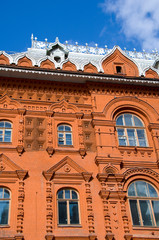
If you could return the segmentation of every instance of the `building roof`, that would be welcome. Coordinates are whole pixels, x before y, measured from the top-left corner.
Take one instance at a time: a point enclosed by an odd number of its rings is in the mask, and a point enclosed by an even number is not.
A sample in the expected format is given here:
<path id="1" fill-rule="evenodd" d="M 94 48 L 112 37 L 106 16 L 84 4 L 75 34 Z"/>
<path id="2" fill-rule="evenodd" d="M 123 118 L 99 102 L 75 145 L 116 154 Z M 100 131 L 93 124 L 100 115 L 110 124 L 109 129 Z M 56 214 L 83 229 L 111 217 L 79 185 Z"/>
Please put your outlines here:
<path id="1" fill-rule="evenodd" d="M 159 77 L 159 55 L 157 51 L 151 53 L 141 52 L 131 51 L 123 50 L 118 46 L 116 46 L 112 49 L 108 49 L 106 45 L 105 48 L 99 48 L 97 44 L 93 47 L 87 45 L 83 46 L 77 44 L 68 44 L 67 40 L 64 44 L 60 43 L 59 39 L 57 37 L 54 43 L 48 42 L 46 38 L 45 41 L 38 41 L 32 34 L 31 41 L 31 48 L 28 48 L 26 52 L 16 53 L 7 53 L 3 51 L 0 52 L 0 65 L 2 66 L 0 69 L 2 73 L 4 69 L 3 64 L 8 65 L 10 68 L 12 65 L 12 70 L 15 65 L 22 67 L 24 69 L 20 72 L 25 72 L 24 67 L 31 67 L 36 69 L 31 73 L 34 74 L 38 71 L 39 68 L 43 69 L 49 75 L 56 75 L 56 73 L 50 72 L 50 70 L 61 69 L 65 71 L 71 71 L 80 73 L 83 72 L 88 72 L 92 74 L 103 74 L 113 75 L 112 70 L 107 72 L 107 65 L 110 61 L 109 58 L 115 62 L 115 66 L 122 66 L 122 60 L 130 67 L 129 71 L 136 67 L 137 71 L 135 70 L 129 74 L 125 73 L 117 75 L 118 79 L 122 77 L 141 77 L 152 78 L 157 80 Z M 12 71 L 9 68 L 5 71 Z M 19 70 L 15 70 L 15 72 Z M 43 74 L 42 72 L 39 74 Z"/>

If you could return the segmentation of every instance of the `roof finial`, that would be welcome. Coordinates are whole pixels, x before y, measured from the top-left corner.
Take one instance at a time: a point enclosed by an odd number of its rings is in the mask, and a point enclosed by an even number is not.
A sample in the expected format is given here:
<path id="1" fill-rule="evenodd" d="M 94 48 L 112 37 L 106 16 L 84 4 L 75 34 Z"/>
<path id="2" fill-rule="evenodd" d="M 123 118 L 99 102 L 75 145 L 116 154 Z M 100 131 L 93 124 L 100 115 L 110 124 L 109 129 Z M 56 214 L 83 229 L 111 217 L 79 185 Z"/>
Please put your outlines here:
<path id="1" fill-rule="evenodd" d="M 31 48 L 33 48 L 33 41 L 34 37 L 33 36 L 33 32 L 31 35 Z"/>
<path id="2" fill-rule="evenodd" d="M 57 36 L 55 40 L 56 43 L 59 42 L 59 38 Z"/>

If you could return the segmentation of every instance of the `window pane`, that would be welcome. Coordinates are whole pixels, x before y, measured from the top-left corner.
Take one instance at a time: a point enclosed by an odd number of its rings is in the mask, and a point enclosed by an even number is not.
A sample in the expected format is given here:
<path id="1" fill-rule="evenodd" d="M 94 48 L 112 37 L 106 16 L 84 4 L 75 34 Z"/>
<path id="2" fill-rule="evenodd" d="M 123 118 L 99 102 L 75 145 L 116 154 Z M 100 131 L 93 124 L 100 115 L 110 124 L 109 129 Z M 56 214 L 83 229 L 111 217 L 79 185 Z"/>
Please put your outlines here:
<path id="1" fill-rule="evenodd" d="M 150 208 L 150 202 L 147 200 L 139 200 L 140 207 L 142 216 L 143 224 L 145 226 L 151 226 L 153 225 L 152 218 L 151 219 L 152 214 Z"/>
<path id="2" fill-rule="evenodd" d="M 135 126 L 139 127 L 143 126 L 143 124 L 139 118 L 135 116 L 134 115 L 134 120 Z"/>
<path id="3" fill-rule="evenodd" d="M 59 220 L 59 224 L 67 224 L 67 206 L 66 202 L 58 202 L 58 212 Z"/>
<path id="4" fill-rule="evenodd" d="M 63 190 L 62 190 L 58 192 L 58 197 L 59 199 L 63 199 Z"/>
<path id="5" fill-rule="evenodd" d="M 0 199 L 3 198 L 3 188 L 0 188 Z"/>
<path id="6" fill-rule="evenodd" d="M 155 189 L 154 190 L 154 186 L 153 188 L 150 184 L 147 183 L 149 191 L 149 196 L 152 197 L 158 197 L 158 195 Z"/>
<path id="7" fill-rule="evenodd" d="M 69 202 L 70 217 L 70 224 L 79 224 L 79 218 L 78 207 L 78 203 L 76 202 Z"/>
<path id="8" fill-rule="evenodd" d="M 133 126 L 132 121 L 132 115 L 130 114 L 124 114 L 125 122 L 125 126 Z"/>
<path id="9" fill-rule="evenodd" d="M 0 122 L 0 127 L 4 127 L 4 122 Z"/>
<path id="10" fill-rule="evenodd" d="M 129 188 L 128 191 L 128 196 L 136 196 L 134 183 L 132 183 Z"/>
<path id="11" fill-rule="evenodd" d="M 145 130 L 143 129 L 137 129 L 137 137 L 138 135 L 139 146 L 143 146 L 143 147 L 147 146 L 146 141 Z"/>
<path id="12" fill-rule="evenodd" d="M 135 137 L 135 130 L 133 129 L 127 129 L 127 132 L 129 141 L 129 145 L 132 146 L 136 146 L 137 145 Z"/>
<path id="13" fill-rule="evenodd" d="M 3 130 L 0 130 L 0 142 L 3 142 Z"/>
<path id="14" fill-rule="evenodd" d="M 129 200 L 130 204 L 131 213 L 133 222 L 133 225 L 138 225 L 136 226 L 141 225 L 140 223 L 138 211 L 137 206 L 137 200 Z"/>
<path id="15" fill-rule="evenodd" d="M 11 128 L 11 123 L 7 122 L 5 122 L 5 127 L 7 128 Z"/>
<path id="16" fill-rule="evenodd" d="M 66 133 L 66 145 L 72 145 L 72 134 Z"/>
<path id="17" fill-rule="evenodd" d="M 5 142 L 11 142 L 11 131 L 9 130 L 5 130 L 4 141 Z"/>
<path id="18" fill-rule="evenodd" d="M 136 184 L 137 195 L 139 196 L 143 196 L 148 197 L 147 188 L 146 182 L 141 181 L 137 181 Z"/>
<path id="19" fill-rule="evenodd" d="M 7 224 L 8 224 L 8 220 L 9 206 L 9 201 L 0 201 L 0 224 L 4 225 Z"/>
<path id="20" fill-rule="evenodd" d="M 155 217 L 157 227 L 158 225 L 159 227 L 159 201 L 152 201 L 152 204 Z"/>
<path id="21" fill-rule="evenodd" d="M 67 126 L 65 126 L 65 131 L 71 131 L 71 127 Z"/>
<path id="22" fill-rule="evenodd" d="M 124 146 L 128 145 L 127 144 L 127 142 L 124 129 L 117 129 L 119 144 L 119 145 Z"/>
<path id="23" fill-rule="evenodd" d="M 121 126 L 125 125 L 123 123 L 123 115 L 122 115 L 118 117 L 116 123 L 116 125 Z"/>
<path id="24" fill-rule="evenodd" d="M 6 189 L 4 189 L 4 198 L 10 198 L 10 194 L 8 190 Z"/>
<path id="25" fill-rule="evenodd" d="M 59 132 L 60 131 L 64 131 L 64 127 L 65 126 L 61 125 L 59 126 L 58 127 Z"/>
<path id="26" fill-rule="evenodd" d="M 65 199 L 70 199 L 70 190 L 65 190 Z"/>
<path id="27" fill-rule="evenodd" d="M 72 199 L 78 199 L 77 193 L 74 191 L 72 191 Z"/>
<path id="28" fill-rule="evenodd" d="M 64 137 L 63 133 L 59 133 L 58 136 L 58 144 L 60 145 L 64 145 Z"/>

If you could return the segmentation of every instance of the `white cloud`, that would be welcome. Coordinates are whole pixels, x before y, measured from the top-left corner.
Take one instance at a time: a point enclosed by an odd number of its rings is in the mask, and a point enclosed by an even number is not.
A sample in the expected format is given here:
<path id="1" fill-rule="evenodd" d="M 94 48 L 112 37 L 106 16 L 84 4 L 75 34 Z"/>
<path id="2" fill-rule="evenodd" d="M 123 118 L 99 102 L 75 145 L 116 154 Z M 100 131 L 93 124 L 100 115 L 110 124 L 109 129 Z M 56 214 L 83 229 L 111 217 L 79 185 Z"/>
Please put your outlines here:
<path id="1" fill-rule="evenodd" d="M 101 5 L 104 12 L 116 13 L 115 14 L 118 21 L 121 21 L 122 25 L 122 30 L 127 38 L 134 39 L 138 40 L 142 46 L 144 48 L 142 49 L 151 50 L 157 48 L 159 51 L 159 0 L 105 0 L 105 2 Z"/>

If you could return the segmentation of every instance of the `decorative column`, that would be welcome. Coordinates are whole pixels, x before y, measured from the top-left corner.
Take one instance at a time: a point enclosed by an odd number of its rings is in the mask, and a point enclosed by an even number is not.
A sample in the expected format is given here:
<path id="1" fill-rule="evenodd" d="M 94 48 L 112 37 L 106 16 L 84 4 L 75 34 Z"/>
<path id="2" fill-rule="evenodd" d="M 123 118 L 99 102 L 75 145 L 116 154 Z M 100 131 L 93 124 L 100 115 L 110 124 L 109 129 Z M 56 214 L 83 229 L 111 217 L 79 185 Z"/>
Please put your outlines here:
<path id="1" fill-rule="evenodd" d="M 159 124 L 157 123 L 150 123 L 148 127 L 151 132 L 155 147 L 156 154 L 157 158 L 158 168 L 159 166 Z"/>
<path id="2" fill-rule="evenodd" d="M 27 173 L 27 171 L 22 170 L 18 170 L 16 171 L 19 179 L 19 183 L 18 196 L 18 203 L 17 220 L 17 236 L 16 234 L 15 239 L 22 240 L 24 239 L 23 235 L 23 231 L 24 215 L 24 204 L 25 192 L 24 187 L 25 183 L 24 182 L 24 178 L 26 177 Z"/>
<path id="3" fill-rule="evenodd" d="M 53 230 L 53 216 L 52 201 L 52 183 L 51 181 L 47 181 L 46 184 L 46 205 L 47 203 L 46 210 L 46 231 L 48 235 L 52 234 Z"/>
<path id="4" fill-rule="evenodd" d="M 48 110 L 47 112 L 46 110 L 47 120 L 47 147 L 46 151 L 47 151 L 50 157 L 52 156 L 54 152 L 53 145 L 53 135 L 52 124 L 52 120 L 53 112 Z"/>
<path id="5" fill-rule="evenodd" d="M 90 173 L 82 173 L 84 179 L 86 183 L 85 184 L 86 200 L 87 206 L 87 210 L 88 224 L 88 228 L 90 235 L 91 236 L 89 236 L 91 240 L 95 240 L 96 238 L 94 222 L 94 215 L 92 203 L 92 199 L 91 188 L 89 181 L 91 180 L 92 174 Z"/>
<path id="6" fill-rule="evenodd" d="M 111 222 L 110 214 L 109 212 L 108 197 L 109 195 L 107 191 L 106 190 L 106 183 L 103 181 L 105 180 L 100 178 L 101 184 L 101 192 L 100 190 L 99 194 L 102 199 L 103 203 L 104 219 L 106 234 L 114 236 L 112 233 Z"/>
<path id="7" fill-rule="evenodd" d="M 52 183 L 51 179 L 52 177 L 52 173 L 49 173 L 43 172 L 43 174 L 47 181 L 46 184 L 46 234 L 45 239 L 48 240 L 53 240 L 54 236 L 53 235 L 53 205 L 52 207 L 53 202 L 52 187 Z"/>
<path id="8" fill-rule="evenodd" d="M 23 154 L 24 148 L 24 116 L 26 112 L 26 109 L 18 109 L 19 117 L 19 121 L 18 136 L 18 144 L 17 148 L 16 148 L 19 155 L 21 156 L 22 152 Z"/>
<path id="9" fill-rule="evenodd" d="M 84 114 L 82 113 L 76 113 L 76 116 L 78 120 L 78 128 L 79 142 L 79 152 L 83 159 L 86 154 L 86 151 L 84 145 L 83 129 L 82 124 L 82 119 Z"/>

